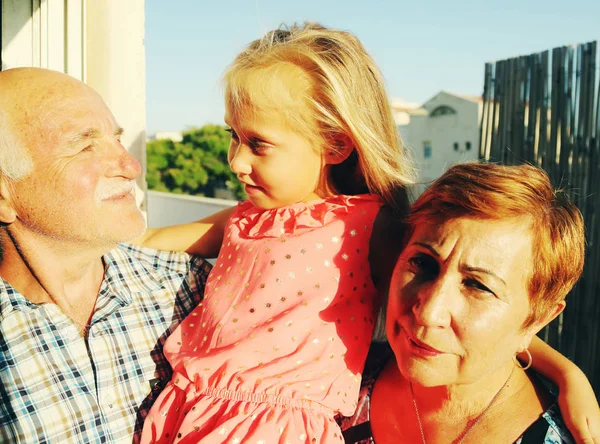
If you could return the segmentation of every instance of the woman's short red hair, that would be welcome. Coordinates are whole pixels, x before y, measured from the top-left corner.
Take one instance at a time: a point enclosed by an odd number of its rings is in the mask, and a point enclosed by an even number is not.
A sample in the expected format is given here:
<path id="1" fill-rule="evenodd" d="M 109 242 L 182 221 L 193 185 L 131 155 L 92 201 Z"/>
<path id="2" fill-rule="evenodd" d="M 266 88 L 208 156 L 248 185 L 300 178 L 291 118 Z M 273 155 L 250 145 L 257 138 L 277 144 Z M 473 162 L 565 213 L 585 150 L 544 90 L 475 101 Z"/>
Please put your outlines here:
<path id="1" fill-rule="evenodd" d="M 572 288 L 581 275 L 584 263 L 585 247 L 584 222 L 580 211 L 570 200 L 563 190 L 554 189 L 546 173 L 542 170 L 531 165 L 507 166 L 495 164 L 473 162 L 453 165 L 421 195 L 413 205 L 409 217 L 409 236 L 413 227 L 423 223 L 440 224 L 456 218 L 465 217 L 484 219 L 501 219 L 524 216 L 530 216 L 532 220 L 533 250 L 532 274 L 529 284 L 531 311 L 524 326 L 545 318 Z"/>

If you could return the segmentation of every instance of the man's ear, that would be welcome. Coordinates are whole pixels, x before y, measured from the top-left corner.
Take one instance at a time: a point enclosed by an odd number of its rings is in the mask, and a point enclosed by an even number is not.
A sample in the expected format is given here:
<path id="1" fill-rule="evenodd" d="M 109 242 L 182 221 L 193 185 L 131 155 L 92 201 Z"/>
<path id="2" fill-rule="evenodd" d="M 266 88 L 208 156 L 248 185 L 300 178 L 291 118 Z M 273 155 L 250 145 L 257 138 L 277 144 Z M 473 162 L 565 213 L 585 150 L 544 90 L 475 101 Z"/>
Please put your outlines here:
<path id="1" fill-rule="evenodd" d="M 332 165 L 339 164 L 346 160 L 352 152 L 354 148 L 354 144 L 348 135 L 340 134 L 332 138 L 329 145 L 330 146 L 326 146 L 325 157 L 326 164 Z"/>
<path id="2" fill-rule="evenodd" d="M 543 328 L 552 321 L 563 312 L 566 306 L 566 302 L 562 300 L 555 305 L 553 309 L 546 314 L 542 319 L 535 321 L 532 325 L 527 328 L 527 333 L 525 336 L 519 352 L 521 352 L 528 348 L 533 336 L 539 332 Z"/>
<path id="3" fill-rule="evenodd" d="M 0 177 L 0 224 L 9 224 L 13 223 L 16 219 L 16 212 L 12 205 L 11 192 L 11 188 L 8 183 L 6 177 Z"/>

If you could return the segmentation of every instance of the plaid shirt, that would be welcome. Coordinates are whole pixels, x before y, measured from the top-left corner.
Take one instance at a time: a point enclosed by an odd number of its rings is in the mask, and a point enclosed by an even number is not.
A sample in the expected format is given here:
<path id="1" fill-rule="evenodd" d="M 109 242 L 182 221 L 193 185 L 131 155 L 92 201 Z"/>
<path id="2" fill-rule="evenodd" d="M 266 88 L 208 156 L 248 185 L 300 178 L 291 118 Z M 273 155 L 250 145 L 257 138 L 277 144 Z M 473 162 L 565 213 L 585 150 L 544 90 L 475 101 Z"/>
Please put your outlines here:
<path id="1" fill-rule="evenodd" d="M 162 352 L 164 340 L 187 314 L 197 305 L 202 296 L 210 265 L 203 260 L 181 253 L 162 252 L 122 244 L 104 257 L 106 269 L 87 338 L 82 338 L 77 326 L 54 304 L 33 304 L 0 278 L 0 442 L 47 443 L 108 443 L 137 441 L 143 420 L 156 396 L 171 377 L 171 369 Z"/>

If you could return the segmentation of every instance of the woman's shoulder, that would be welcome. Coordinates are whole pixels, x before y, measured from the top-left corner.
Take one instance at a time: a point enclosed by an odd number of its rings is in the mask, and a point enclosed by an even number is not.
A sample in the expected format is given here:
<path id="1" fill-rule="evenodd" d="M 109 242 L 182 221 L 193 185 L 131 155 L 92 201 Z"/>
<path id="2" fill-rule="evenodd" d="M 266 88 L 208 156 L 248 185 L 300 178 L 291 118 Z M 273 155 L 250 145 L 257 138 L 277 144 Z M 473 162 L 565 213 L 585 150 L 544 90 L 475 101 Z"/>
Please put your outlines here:
<path id="1" fill-rule="evenodd" d="M 575 441 L 565 425 L 557 403 L 555 403 L 543 413 L 538 420 L 531 425 L 514 444 L 575 444 Z"/>

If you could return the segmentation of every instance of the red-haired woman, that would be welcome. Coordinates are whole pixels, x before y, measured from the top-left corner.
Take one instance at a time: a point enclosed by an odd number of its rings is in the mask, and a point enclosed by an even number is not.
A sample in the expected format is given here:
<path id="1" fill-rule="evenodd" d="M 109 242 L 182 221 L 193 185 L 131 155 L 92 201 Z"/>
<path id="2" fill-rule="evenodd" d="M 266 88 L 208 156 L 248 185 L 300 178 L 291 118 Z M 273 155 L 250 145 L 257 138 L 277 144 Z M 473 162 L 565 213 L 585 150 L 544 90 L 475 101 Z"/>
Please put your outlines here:
<path id="1" fill-rule="evenodd" d="M 535 374 L 525 371 L 531 364 L 531 355 L 526 351 L 536 333 L 563 311 L 567 294 L 581 275 L 584 261 L 584 227 L 581 214 L 562 192 L 555 190 L 544 172 L 532 166 L 509 166 L 469 163 L 453 166 L 415 201 L 409 218 L 406 242 L 393 274 L 387 310 L 387 334 L 390 348 L 384 345 L 371 354 L 364 376 L 363 388 L 355 417 L 342 420 L 346 442 L 407 443 L 557 443 L 574 441 L 562 421 L 557 402 Z M 580 378 L 584 385 L 576 391 L 584 397 L 578 403 L 591 407 L 582 416 L 584 425 L 572 424 L 573 432 L 588 438 L 585 442 L 598 442 L 598 406 L 586 378 Z M 527 356 L 525 364 L 516 360 L 518 354 Z"/>

